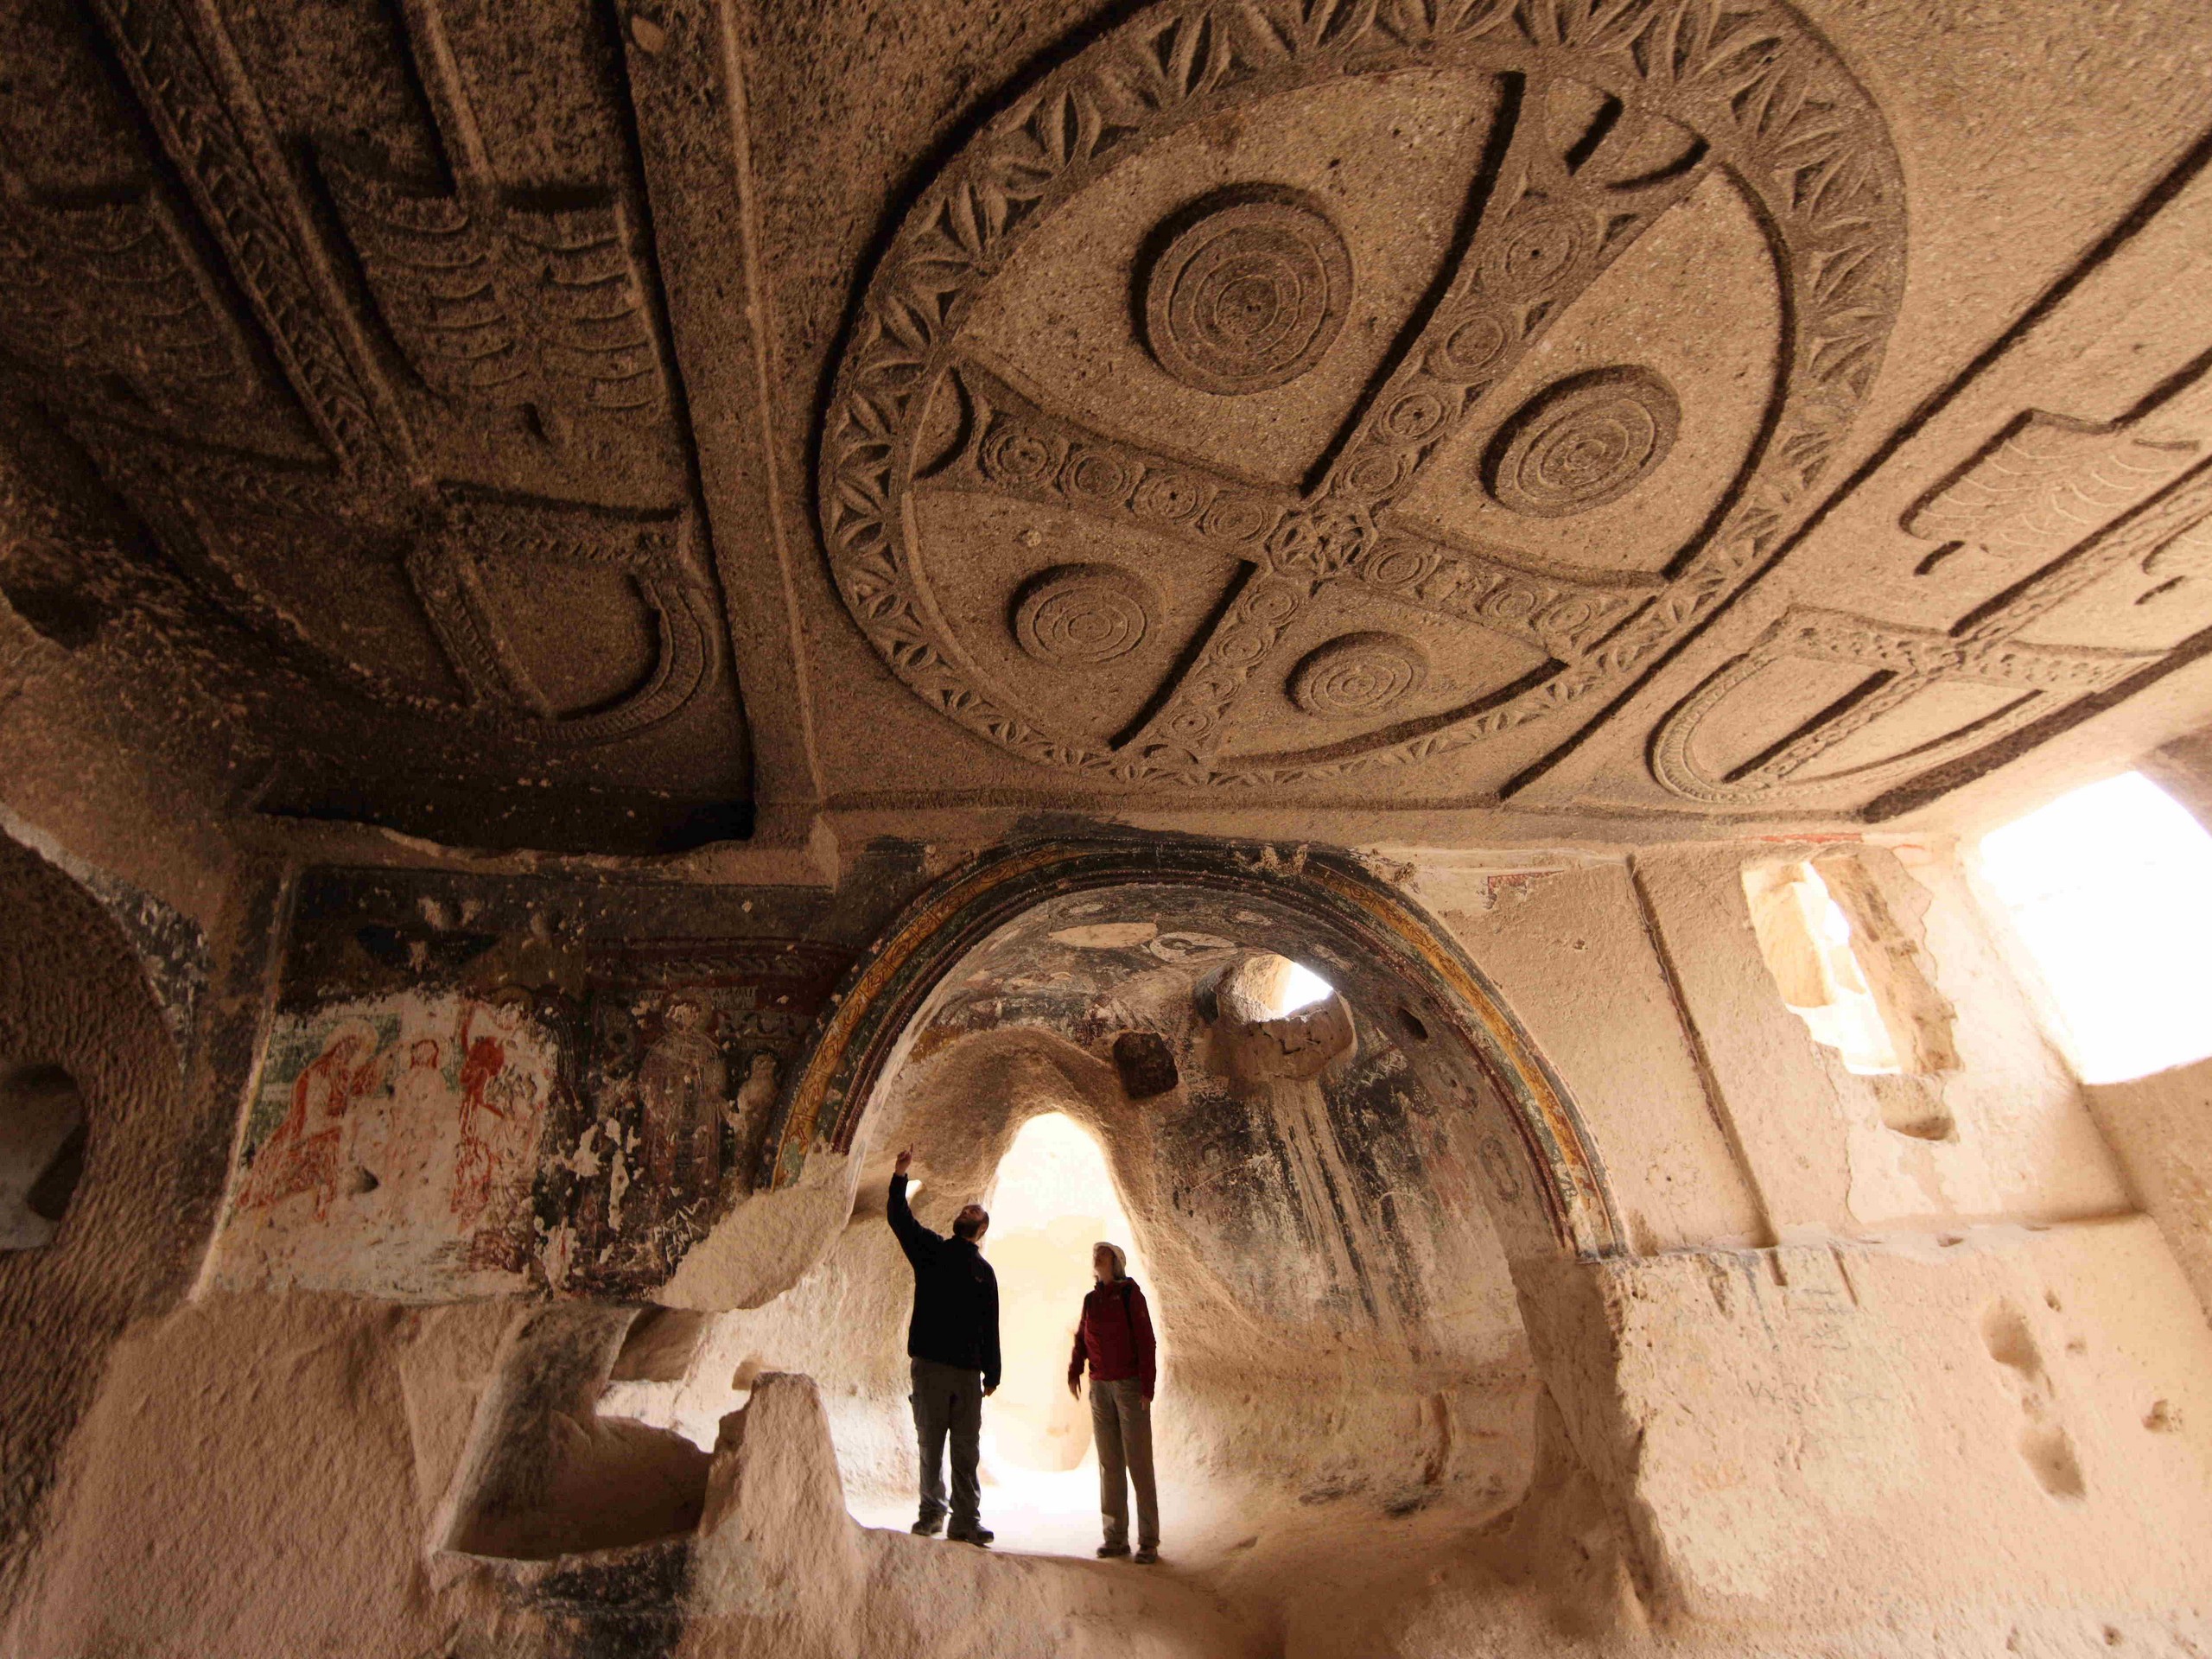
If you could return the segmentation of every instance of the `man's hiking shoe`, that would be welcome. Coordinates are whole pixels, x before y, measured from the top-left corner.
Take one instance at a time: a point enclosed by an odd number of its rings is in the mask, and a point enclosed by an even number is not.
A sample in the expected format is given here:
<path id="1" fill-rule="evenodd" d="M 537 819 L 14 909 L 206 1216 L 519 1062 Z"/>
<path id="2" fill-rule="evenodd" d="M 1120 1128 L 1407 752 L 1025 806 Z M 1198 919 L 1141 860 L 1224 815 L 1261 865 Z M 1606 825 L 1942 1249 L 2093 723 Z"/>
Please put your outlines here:
<path id="1" fill-rule="evenodd" d="M 1149 1545 L 1137 1549 L 1132 1558 L 1134 1563 L 1141 1565 L 1156 1564 L 1160 1559 L 1157 1548 Z"/>
<path id="2" fill-rule="evenodd" d="M 921 1536 L 933 1536 L 942 1530 L 944 1525 L 944 1516 L 940 1515 L 933 1516 L 926 1516 L 919 1517 L 910 1529 L 914 1535 Z"/>
<path id="3" fill-rule="evenodd" d="M 1126 1556 L 1130 1554 L 1129 1547 L 1125 1543 L 1103 1543 L 1096 1549 L 1096 1554 L 1099 1559 L 1109 1559 Z"/>
<path id="4" fill-rule="evenodd" d="M 988 1547 L 993 1541 L 995 1535 L 993 1532 L 980 1526 L 968 1530 L 950 1532 L 947 1536 L 953 1541 L 968 1543 L 980 1547 Z"/>

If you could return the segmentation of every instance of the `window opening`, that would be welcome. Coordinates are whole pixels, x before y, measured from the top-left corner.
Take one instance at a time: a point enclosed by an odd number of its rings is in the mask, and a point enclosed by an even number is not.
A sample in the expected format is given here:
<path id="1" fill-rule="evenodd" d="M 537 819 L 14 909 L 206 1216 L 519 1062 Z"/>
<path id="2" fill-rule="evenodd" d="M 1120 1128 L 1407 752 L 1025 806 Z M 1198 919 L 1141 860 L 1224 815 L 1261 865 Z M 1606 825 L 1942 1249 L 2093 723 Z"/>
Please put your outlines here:
<path id="1" fill-rule="evenodd" d="M 2145 776 L 2131 772 L 2070 792 L 1983 838 L 1979 848 L 1981 871 L 2050 994 L 2062 1027 L 2057 1034 L 2083 1081 L 2118 1083 L 2212 1056 L 2212 837 L 2190 812 Z"/>
<path id="2" fill-rule="evenodd" d="M 1815 1041 L 1836 1052 L 1848 1070 L 1860 1075 L 1893 1075 L 1902 1071 L 1898 1053 L 1856 952 L 1851 920 L 1811 862 L 1799 861 L 1745 872 L 1745 883 L 1758 944 L 1789 1009 L 1802 1021 Z"/>
<path id="3" fill-rule="evenodd" d="M 1264 953 L 1249 957 L 1236 965 L 1222 980 L 1220 993 L 1225 1008 L 1248 1022 L 1279 1019 L 1323 1002 L 1334 994 L 1334 988 L 1327 980 L 1300 963 L 1276 954 Z"/>
<path id="4" fill-rule="evenodd" d="M 59 1065 L 42 1065 L 0 1069 L 0 1250 L 41 1248 L 52 1242 L 81 1179 L 88 1139 L 81 1096 L 69 1073 Z"/>

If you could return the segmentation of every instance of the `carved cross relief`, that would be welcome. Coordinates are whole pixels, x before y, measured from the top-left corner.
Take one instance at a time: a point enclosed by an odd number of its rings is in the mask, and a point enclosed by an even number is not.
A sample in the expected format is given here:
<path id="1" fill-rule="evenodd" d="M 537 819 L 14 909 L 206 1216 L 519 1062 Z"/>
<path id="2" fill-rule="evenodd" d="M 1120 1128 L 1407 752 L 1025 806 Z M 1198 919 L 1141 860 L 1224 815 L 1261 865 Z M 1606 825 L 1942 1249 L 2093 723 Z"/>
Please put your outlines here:
<path id="1" fill-rule="evenodd" d="M 1684 1 L 1617 8 L 1471 3 L 1409 18 L 1357 8 L 1156 6 L 1073 61 L 981 134 L 918 205 L 872 285 L 832 405 L 819 485 L 824 528 L 845 601 L 896 671 L 936 707 L 1020 754 L 1135 783 L 1276 783 L 1441 754 L 1626 681 L 1757 569 L 1869 385 L 1897 295 L 1903 198 L 1880 120 L 1803 22 L 1779 5 L 1738 11 Z M 1467 99 L 1492 98 L 1481 162 L 1415 303 L 1381 321 L 1395 334 L 1351 379 L 1353 321 L 1379 321 L 1363 289 L 1392 256 L 1346 234 L 1344 212 L 1259 137 L 1247 176 L 1192 187 L 1148 228 L 1128 275 L 1128 367 L 1107 354 L 1102 381 L 1143 373 L 1181 399 L 1178 420 L 1147 431 L 1109 394 L 1071 397 L 1068 376 L 1030 347 L 1011 350 L 994 286 L 1020 283 L 1025 240 L 1128 207 L 1115 171 L 1173 148 L 1187 126 L 1236 135 L 1340 81 L 1404 98 L 1391 73 L 1460 73 Z M 1712 418 L 1628 342 L 1593 358 L 1578 302 L 1690 202 L 1757 201 L 1786 326 L 1769 370 L 1781 380 L 1730 474 L 1669 459 L 1713 443 Z M 1544 527 L 1594 515 L 1678 475 L 1696 511 L 1685 538 L 1637 561 L 1548 553 Z M 1331 435 L 1312 455 L 1223 454 L 1209 412 L 1326 384 Z M 1009 509 L 1029 522 L 1001 595 L 980 550 Z"/>
<path id="2" fill-rule="evenodd" d="M 670 717 L 709 683 L 726 658 L 681 461 L 608 469 L 569 443 L 577 416 L 609 420 L 681 456 L 632 223 L 617 193 L 592 184 L 525 200 L 498 188 L 435 0 L 404 0 L 399 22 L 455 179 L 452 194 L 412 189 L 322 150 L 321 173 L 352 244 L 334 245 L 308 204 L 315 183 L 280 141 L 218 13 L 196 0 L 99 0 L 97 12 L 122 70 L 269 348 L 257 355 L 234 302 L 160 187 L 136 188 L 95 203 L 48 203 L 0 179 L 0 349 L 56 372 L 44 395 L 200 586 L 310 672 L 442 726 L 569 746 L 607 742 Z M 626 690 L 582 707 L 561 706 L 524 661 L 517 624 L 544 650 L 561 631 L 530 611 L 561 571 L 560 590 L 634 608 L 652 652 Z M 511 481 L 493 454 L 448 454 L 444 407 L 518 409 L 556 462 Z M 273 410 L 256 425 L 210 431 L 209 413 Z M 342 274 L 351 257 L 376 307 L 364 317 Z M 320 589 L 295 577 L 304 548 L 329 568 Z"/>
<path id="3" fill-rule="evenodd" d="M 1660 583 L 1549 575 L 1400 528 L 1391 516 L 1489 390 L 1541 342 L 1551 321 L 1707 175 L 1707 147 L 1687 133 L 1606 104 L 1563 146 L 1545 118 L 1540 86 L 1514 99 L 1504 162 L 1432 309 L 1385 373 L 1361 391 L 1319 480 L 1305 491 L 1274 490 L 1128 445 L 1037 407 L 981 366 L 957 354 L 950 371 L 974 413 L 970 440 L 948 465 L 915 486 L 1001 490 L 1180 540 L 1198 557 L 1235 558 L 1242 568 L 1202 643 L 1114 748 L 1140 763 L 1196 772 L 1214 767 L 1226 715 L 1253 676 L 1289 673 L 1299 706 L 1322 716 L 1387 712 L 1420 686 L 1428 665 L 1417 643 L 1383 630 L 1344 636 L 1290 665 L 1280 652 L 1290 624 L 1333 584 L 1353 582 L 1389 602 L 1513 635 L 1560 661 L 1573 661 Z M 1344 318 L 1352 261 L 1322 207 L 1264 186 L 1198 202 L 1145 280 L 1146 336 L 1153 355 L 1178 379 L 1222 396 L 1260 391 L 1294 378 L 1320 357 Z M 1614 368 L 1554 386 L 1517 416 L 1488 467 L 1492 493 L 1541 515 L 1568 514 L 1625 493 L 1667 458 L 1679 420 L 1672 393 L 1656 376 Z M 1145 601 L 1105 565 L 1047 572 L 1022 596 L 1016 627 L 1025 651 L 1048 660 L 1092 661 L 1147 626 Z M 1644 176 L 1623 179 L 1618 159 L 1657 149 L 1667 160 Z"/>

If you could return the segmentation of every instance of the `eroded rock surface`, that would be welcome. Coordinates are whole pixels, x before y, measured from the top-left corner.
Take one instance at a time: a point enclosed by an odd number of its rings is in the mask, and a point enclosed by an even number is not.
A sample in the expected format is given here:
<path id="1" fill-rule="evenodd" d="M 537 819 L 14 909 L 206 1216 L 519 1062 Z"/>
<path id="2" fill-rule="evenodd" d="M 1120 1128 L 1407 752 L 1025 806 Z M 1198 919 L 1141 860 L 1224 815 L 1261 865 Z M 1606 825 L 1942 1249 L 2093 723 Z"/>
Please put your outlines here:
<path id="1" fill-rule="evenodd" d="M 2085 1088 L 2053 1004 L 1976 871 L 1975 837 L 2071 787 L 2137 765 L 2204 819 L 2212 700 L 2210 19 L 2175 0 L 1844 5 L 1834 0 L 1035 0 L 1002 8 L 691 0 L 492 9 L 451 0 L 15 0 L 0 68 L 0 1648 L 29 1659 L 1134 1654 L 1230 1659 L 1498 1659 L 1538 1654 L 2197 1655 L 2212 1647 L 2212 1174 L 2205 1065 Z M 911 1535 L 906 1266 L 881 1217 L 893 1155 L 912 1145 L 925 1224 L 995 1203 L 1014 1375 L 987 1410 L 988 1552 Z M 1083 1410 L 1062 1391 L 1066 1334 L 1098 1234 L 1129 1252 L 1160 1329 L 1163 1563 L 1094 1560 Z M 1017 1148 L 1049 1120 L 1078 1147 L 1031 1192 Z"/>

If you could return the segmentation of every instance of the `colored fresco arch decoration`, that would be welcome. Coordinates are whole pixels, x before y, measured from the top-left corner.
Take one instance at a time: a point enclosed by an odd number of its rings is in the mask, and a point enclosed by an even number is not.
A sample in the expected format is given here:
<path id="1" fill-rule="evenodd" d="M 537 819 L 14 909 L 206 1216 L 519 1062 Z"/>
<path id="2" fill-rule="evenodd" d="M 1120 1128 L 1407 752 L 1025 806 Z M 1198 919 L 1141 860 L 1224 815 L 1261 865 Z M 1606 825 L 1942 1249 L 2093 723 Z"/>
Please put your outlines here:
<path id="1" fill-rule="evenodd" d="M 1618 1253 L 1624 1241 L 1600 1161 L 1568 1094 L 1489 981 L 1460 949 L 1397 893 L 1344 856 L 1300 848 L 1287 858 L 1273 847 L 1172 838 L 1135 842 L 1042 842 L 992 852 L 946 877 L 919 896 L 851 969 L 817 1027 L 810 1060 L 786 1090 L 759 1179 L 770 1190 L 795 1185 L 808 1157 L 817 1151 L 849 1152 L 877 1091 L 933 992 L 969 955 L 1001 929 L 1050 901 L 1073 894 L 1137 886 L 1188 887 L 1290 912 L 1344 951 L 1400 980 L 1440 1012 L 1492 1087 L 1512 1123 L 1552 1236 L 1560 1249 L 1585 1259 Z"/>

